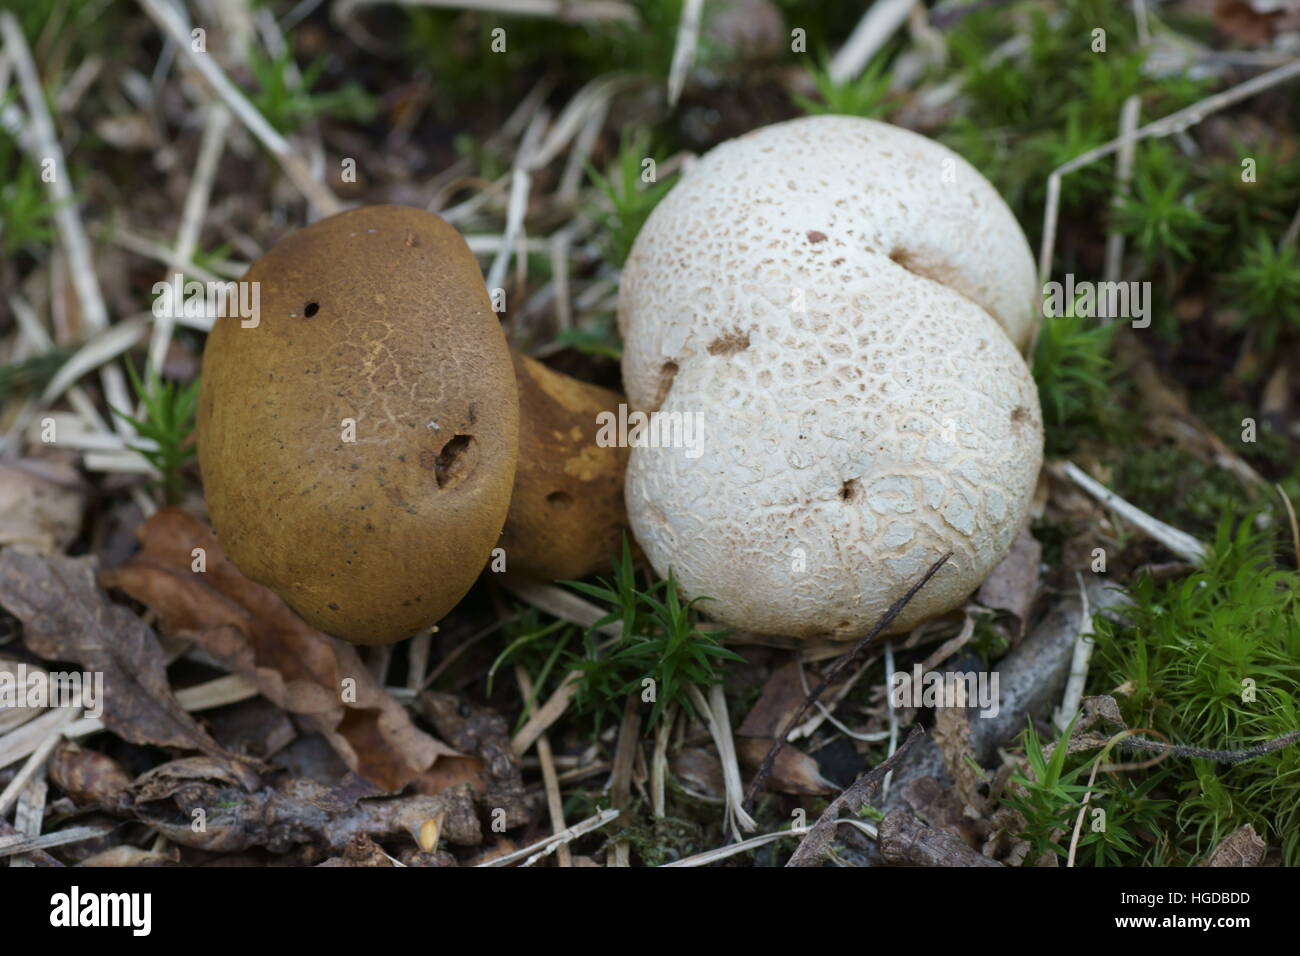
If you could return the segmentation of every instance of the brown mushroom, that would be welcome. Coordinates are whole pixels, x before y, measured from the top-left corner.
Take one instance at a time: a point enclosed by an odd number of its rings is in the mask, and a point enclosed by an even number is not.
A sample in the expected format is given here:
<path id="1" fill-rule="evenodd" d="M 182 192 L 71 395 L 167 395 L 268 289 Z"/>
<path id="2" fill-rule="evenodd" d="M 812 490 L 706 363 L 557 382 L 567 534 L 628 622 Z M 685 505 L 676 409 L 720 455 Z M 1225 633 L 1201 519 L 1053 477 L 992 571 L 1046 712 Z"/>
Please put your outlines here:
<path id="1" fill-rule="evenodd" d="M 497 543 L 509 506 L 518 449 L 518 406 L 510 353 L 475 260 L 460 234 L 437 216 L 411 207 L 379 206 L 356 209 L 322 220 L 282 240 L 252 266 L 243 281 L 258 283 L 260 306 L 257 325 L 245 328 L 237 316 L 218 319 L 206 345 L 198 418 L 199 457 L 209 512 L 229 556 L 245 574 L 275 591 L 313 626 L 356 643 L 379 644 L 403 638 L 440 620 L 471 587 Z"/>
<path id="2" fill-rule="evenodd" d="M 603 569 L 618 551 L 627 525 L 622 486 L 630 449 L 597 441 L 601 412 L 615 413 L 624 399 L 616 393 L 561 374 L 526 356 L 514 355 L 520 407 L 520 440 L 518 464 L 510 508 L 502 540 L 508 571 L 543 579 L 584 577 Z"/>
<path id="3" fill-rule="evenodd" d="M 622 486 L 629 449 L 598 443 L 599 413 L 616 411 L 623 397 L 509 352 L 474 258 L 459 233 L 436 215 L 399 205 L 360 208 L 323 220 L 284 239 L 254 264 L 242 281 L 258 284 L 257 324 L 221 317 L 208 338 L 198 414 L 199 453 L 209 513 L 231 559 L 245 574 L 275 591 L 311 625 L 359 644 L 396 641 L 436 622 L 460 600 L 498 547 L 504 570 L 543 579 L 583 577 L 603 568 L 627 529 Z"/>

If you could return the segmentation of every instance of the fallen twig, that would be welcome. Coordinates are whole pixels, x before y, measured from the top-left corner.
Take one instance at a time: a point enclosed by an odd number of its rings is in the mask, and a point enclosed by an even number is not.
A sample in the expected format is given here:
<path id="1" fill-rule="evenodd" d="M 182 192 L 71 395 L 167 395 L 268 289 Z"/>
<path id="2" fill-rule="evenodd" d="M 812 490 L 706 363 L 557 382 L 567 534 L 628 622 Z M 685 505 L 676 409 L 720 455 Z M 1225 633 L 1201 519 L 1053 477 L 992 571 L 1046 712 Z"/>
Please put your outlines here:
<path id="1" fill-rule="evenodd" d="M 845 809 L 855 814 L 879 789 L 884 778 L 925 734 L 919 726 L 914 726 L 908 737 L 894 754 L 871 770 L 862 775 L 829 805 L 801 842 L 788 862 L 786 867 L 802 867 L 818 865 L 833 841 L 840 812 Z"/>

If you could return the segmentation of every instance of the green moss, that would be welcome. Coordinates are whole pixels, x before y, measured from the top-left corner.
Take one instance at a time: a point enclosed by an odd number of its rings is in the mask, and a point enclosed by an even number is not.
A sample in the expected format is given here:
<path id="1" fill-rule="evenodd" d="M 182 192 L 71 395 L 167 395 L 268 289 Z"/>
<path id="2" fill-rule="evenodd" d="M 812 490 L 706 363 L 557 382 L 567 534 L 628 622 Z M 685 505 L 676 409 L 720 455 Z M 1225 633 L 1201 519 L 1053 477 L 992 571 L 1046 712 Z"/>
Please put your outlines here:
<path id="1" fill-rule="evenodd" d="M 1165 443 L 1156 445 L 1124 447 L 1115 472 L 1114 490 L 1133 505 L 1163 521 L 1189 533 L 1201 535 L 1212 532 L 1224 515 L 1240 517 L 1250 505 L 1239 480 L 1224 470 L 1201 460 L 1175 445 Z"/>
<path id="2" fill-rule="evenodd" d="M 1038 388 L 1046 435 L 1046 454 L 1050 457 L 1059 456 L 1071 450 L 1085 434 L 1100 436 L 1114 423 L 1112 389 L 1115 370 L 1110 354 L 1119 325 L 1068 314 L 1046 318 L 1041 325 L 1033 359 L 1032 371 Z"/>
<path id="3" fill-rule="evenodd" d="M 1183 579 L 1159 583 L 1144 575 L 1129 589 L 1134 601 L 1119 623 L 1098 618 L 1091 693 L 1111 693 L 1122 685 L 1131 691 L 1117 698 L 1129 727 L 1154 729 L 1175 743 L 1221 750 L 1241 750 L 1300 729 L 1300 574 L 1273 564 L 1274 540 L 1245 520 L 1234 529 L 1226 519 L 1219 526 L 1212 553 L 1204 568 Z M 1167 775 L 1159 788 L 1177 800 L 1174 824 L 1167 832 L 1172 857 L 1187 864 L 1198 860 L 1231 831 L 1249 822 L 1268 843 L 1281 848 L 1288 865 L 1300 864 L 1300 749 L 1291 747 L 1233 765 L 1171 757 L 1159 764 Z"/>

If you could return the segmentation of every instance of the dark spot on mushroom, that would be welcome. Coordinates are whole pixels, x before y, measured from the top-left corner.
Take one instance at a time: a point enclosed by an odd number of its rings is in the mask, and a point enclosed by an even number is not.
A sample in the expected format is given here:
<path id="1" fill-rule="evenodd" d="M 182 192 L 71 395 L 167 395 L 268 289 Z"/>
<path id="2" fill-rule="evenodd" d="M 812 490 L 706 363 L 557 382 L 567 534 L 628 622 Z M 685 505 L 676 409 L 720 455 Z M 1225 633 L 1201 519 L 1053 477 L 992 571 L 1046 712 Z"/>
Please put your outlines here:
<path id="1" fill-rule="evenodd" d="M 888 257 L 896 264 L 909 271 L 913 271 L 912 259 L 909 253 L 903 249 L 896 247 L 889 252 Z"/>
<path id="2" fill-rule="evenodd" d="M 471 425 L 476 424 L 477 418 L 477 402 L 470 402 L 468 409 L 468 421 Z"/>
<path id="3" fill-rule="evenodd" d="M 660 370 L 660 381 L 656 396 L 655 403 L 656 408 L 663 403 L 671 388 L 679 368 L 677 362 L 671 361 L 664 364 Z"/>
<path id="4" fill-rule="evenodd" d="M 319 312 L 319 303 L 312 301 L 314 302 L 308 302 L 304 307 L 303 314 L 305 318 L 312 318 Z"/>
<path id="5" fill-rule="evenodd" d="M 566 509 L 572 506 L 574 502 L 572 496 L 565 492 L 556 490 L 546 496 L 547 504 L 553 507 Z"/>
<path id="6" fill-rule="evenodd" d="M 855 499 L 858 493 L 859 488 L 857 479 L 851 479 L 844 482 L 841 487 L 839 494 L 840 499 L 847 502 Z"/>
<path id="7" fill-rule="evenodd" d="M 421 243 L 419 239 L 414 232 L 408 231 L 405 236 L 405 244 L 409 247 L 419 247 Z"/>
<path id="8" fill-rule="evenodd" d="M 1015 424 L 1023 423 L 1028 418 L 1028 409 L 1024 406 L 1017 406 L 1011 413 L 1010 418 L 1011 422 Z"/>
<path id="9" fill-rule="evenodd" d="M 330 610 L 336 611 L 340 610 L 339 604 L 332 602 L 327 605 Z"/>
<path id="10" fill-rule="evenodd" d="M 750 343 L 749 334 L 745 332 L 734 331 L 714 339 L 707 347 L 708 353 L 712 355 L 731 355 L 743 351 L 749 347 Z"/>
<path id="11" fill-rule="evenodd" d="M 822 232 L 814 230 L 810 230 L 807 234 L 808 241 L 814 244 L 825 241 L 829 238 Z"/>
<path id="12" fill-rule="evenodd" d="M 473 469 L 477 456 L 477 444 L 472 436 L 457 434 L 445 443 L 434 459 L 433 468 L 439 488 L 447 488 L 466 478 Z M 427 468 L 426 455 L 422 453 L 421 464 Z"/>

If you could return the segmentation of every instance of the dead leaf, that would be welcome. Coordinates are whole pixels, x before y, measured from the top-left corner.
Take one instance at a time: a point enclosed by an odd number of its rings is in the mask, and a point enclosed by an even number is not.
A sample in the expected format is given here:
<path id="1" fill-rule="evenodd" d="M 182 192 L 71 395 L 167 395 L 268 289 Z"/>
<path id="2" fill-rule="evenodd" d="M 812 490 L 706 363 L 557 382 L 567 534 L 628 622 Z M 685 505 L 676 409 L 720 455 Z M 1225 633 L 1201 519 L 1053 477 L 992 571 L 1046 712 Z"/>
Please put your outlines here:
<path id="1" fill-rule="evenodd" d="M 79 805 L 113 807 L 121 804 L 132 780 L 117 762 L 106 755 L 82 747 L 72 741 L 62 741 L 56 747 L 49 760 L 48 771 L 51 780 Z"/>
<path id="2" fill-rule="evenodd" d="M 773 669 L 764 686 L 759 698 L 747 714 L 736 734 L 741 737 L 774 738 L 799 709 L 815 682 L 805 689 L 800 677 L 798 663 L 793 657 L 784 664 Z"/>
<path id="3" fill-rule="evenodd" d="M 34 653 L 48 660 L 77 662 L 85 671 L 103 673 L 103 720 L 111 730 L 132 743 L 174 747 L 217 754 L 221 749 L 176 701 L 169 686 L 163 655 L 153 631 L 128 609 L 114 604 L 95 584 L 95 558 L 25 555 L 10 548 L 0 552 L 0 603 L 24 624 L 24 643 Z"/>
<path id="4" fill-rule="evenodd" d="M 1278 33 L 1296 29 L 1300 24 L 1300 4 L 1293 0 L 1216 0 L 1214 8 L 1214 21 L 1216 26 L 1226 34 L 1251 45 L 1262 46 L 1270 44 Z"/>
<path id="5" fill-rule="evenodd" d="M 837 792 L 839 788 L 821 774 L 819 766 L 816 759 L 788 744 L 778 752 L 765 786 L 769 791 L 800 795 L 823 795 Z M 736 736 L 735 741 L 738 757 L 746 768 L 754 771 L 758 769 L 773 744 L 773 739 Z"/>
<path id="6" fill-rule="evenodd" d="M 440 755 L 456 755 L 456 751 L 415 727 L 406 711 L 375 679 L 352 646 L 310 627 L 270 590 L 247 579 L 225 555 L 215 535 L 204 523 L 177 508 L 157 511 L 139 530 L 144 549 L 124 565 L 102 575 L 105 584 L 120 588 L 157 611 L 164 632 L 192 638 L 231 671 L 248 679 L 273 703 L 301 716 L 330 742 L 348 767 L 387 790 L 396 790 L 425 772 Z M 207 569 L 194 572 L 195 549 L 202 549 Z"/>
<path id="7" fill-rule="evenodd" d="M 1252 824 L 1246 823 L 1223 839 L 1201 865 L 1207 867 L 1252 867 L 1259 866 L 1263 859 L 1266 849 L 1266 843 L 1255 833 Z"/>
<path id="8" fill-rule="evenodd" d="M 697 747 L 685 747 L 676 753 L 669 764 L 672 772 L 691 792 L 721 803 L 725 796 L 725 788 L 721 765 L 715 750 L 711 748 Z"/>
<path id="9" fill-rule="evenodd" d="M 79 867 L 126 867 L 163 866 L 175 864 L 180 860 L 179 850 L 172 846 L 166 852 L 147 851 L 128 845 L 121 845 L 94 854 L 78 863 Z"/>
<path id="10" fill-rule="evenodd" d="M 1008 554 L 993 570 L 978 590 L 977 599 L 983 606 L 1012 613 L 1018 619 L 1017 638 L 1023 634 L 1029 613 L 1038 590 L 1041 548 L 1026 523 L 1021 529 Z"/>
<path id="11" fill-rule="evenodd" d="M 16 546 L 22 550 L 44 555 L 60 554 L 74 540 L 81 526 L 85 501 L 80 479 L 75 469 L 65 463 L 44 459 L 25 459 L 0 465 L 0 546 Z"/>

